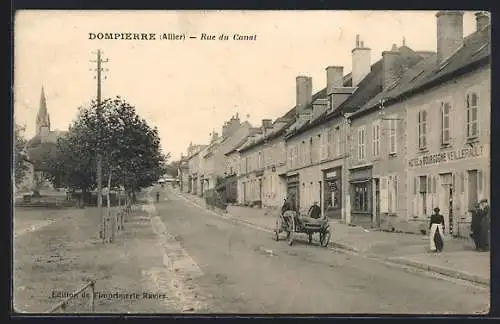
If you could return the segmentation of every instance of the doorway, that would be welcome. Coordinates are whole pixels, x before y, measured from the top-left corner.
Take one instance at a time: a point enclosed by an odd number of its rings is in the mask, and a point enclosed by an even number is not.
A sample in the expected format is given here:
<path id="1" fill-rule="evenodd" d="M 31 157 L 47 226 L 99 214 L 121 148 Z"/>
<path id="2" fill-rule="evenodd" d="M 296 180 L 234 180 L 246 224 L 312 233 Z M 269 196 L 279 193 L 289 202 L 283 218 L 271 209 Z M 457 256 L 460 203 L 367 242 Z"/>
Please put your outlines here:
<path id="1" fill-rule="evenodd" d="M 452 173 L 440 174 L 441 180 L 441 190 L 440 197 L 441 195 L 440 210 L 441 213 L 445 219 L 445 223 L 446 231 L 451 234 L 453 233 L 454 222 L 453 215 L 453 188 Z"/>
<path id="2" fill-rule="evenodd" d="M 375 191 L 375 206 L 374 221 L 375 225 L 377 228 L 380 227 L 380 221 L 381 223 L 380 216 L 380 180 L 377 178 L 374 179 Z"/>
<path id="3" fill-rule="evenodd" d="M 468 206 L 470 211 L 478 201 L 478 171 L 476 170 L 472 170 L 468 171 Z"/>

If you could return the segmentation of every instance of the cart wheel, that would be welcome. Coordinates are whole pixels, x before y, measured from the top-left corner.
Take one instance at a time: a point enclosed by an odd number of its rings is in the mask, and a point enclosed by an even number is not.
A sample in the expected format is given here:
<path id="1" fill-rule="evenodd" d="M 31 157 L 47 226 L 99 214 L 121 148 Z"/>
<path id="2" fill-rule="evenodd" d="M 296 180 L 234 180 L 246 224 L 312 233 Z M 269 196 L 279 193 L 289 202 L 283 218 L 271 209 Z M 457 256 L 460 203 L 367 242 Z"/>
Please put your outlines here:
<path id="1" fill-rule="evenodd" d="M 330 233 L 331 232 L 327 231 L 321 234 L 320 235 L 320 245 L 323 247 L 327 247 L 329 243 L 330 239 Z"/>
<path id="2" fill-rule="evenodd" d="M 312 242 L 312 233 L 308 233 L 308 241 L 310 245 Z"/>

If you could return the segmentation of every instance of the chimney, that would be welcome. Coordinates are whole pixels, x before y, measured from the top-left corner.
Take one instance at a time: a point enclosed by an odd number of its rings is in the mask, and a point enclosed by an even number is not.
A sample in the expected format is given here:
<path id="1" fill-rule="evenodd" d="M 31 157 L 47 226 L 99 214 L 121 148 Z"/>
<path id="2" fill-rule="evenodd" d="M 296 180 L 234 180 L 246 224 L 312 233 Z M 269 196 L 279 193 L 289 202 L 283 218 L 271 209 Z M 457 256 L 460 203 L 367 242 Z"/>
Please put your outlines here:
<path id="1" fill-rule="evenodd" d="M 222 137 L 227 137 L 228 133 L 228 124 L 229 123 L 225 122 L 222 128 Z"/>
<path id="2" fill-rule="evenodd" d="M 438 64 L 441 63 L 448 58 L 462 45 L 463 39 L 463 11 L 440 11 L 436 14 L 437 20 L 437 60 Z"/>
<path id="3" fill-rule="evenodd" d="M 476 19 L 476 30 L 479 31 L 489 24 L 489 18 L 487 13 L 485 12 L 480 12 L 482 11 L 475 13 Z"/>
<path id="4" fill-rule="evenodd" d="M 297 117 L 299 114 L 304 112 L 306 107 L 312 102 L 312 78 L 305 76 L 296 76 L 296 113 Z"/>
<path id="5" fill-rule="evenodd" d="M 213 132 L 212 135 L 212 142 L 214 142 L 218 139 L 219 135 L 218 137 L 218 132 Z"/>
<path id="6" fill-rule="evenodd" d="M 359 40 L 359 34 L 356 37 L 356 47 L 352 51 L 352 86 L 355 87 L 364 79 L 371 69 L 371 49 L 364 47 L 364 42 Z"/>
<path id="7" fill-rule="evenodd" d="M 327 96 L 328 96 L 332 93 L 335 88 L 343 87 L 343 67 L 341 66 L 330 66 L 326 68 L 327 78 Z"/>
<path id="8" fill-rule="evenodd" d="M 270 119 L 262 119 L 262 127 L 263 129 L 267 129 L 272 128 L 272 120 Z"/>
<path id="9" fill-rule="evenodd" d="M 395 44 L 393 44 L 391 51 L 386 51 L 382 52 L 382 56 L 383 74 L 382 73 L 383 81 L 383 90 L 385 90 L 392 84 L 400 77 L 399 72 L 400 72 L 399 53 Z"/>
<path id="10" fill-rule="evenodd" d="M 272 120 L 270 119 L 262 119 L 262 126 L 261 126 L 264 136 L 266 136 L 269 129 L 272 128 Z"/>

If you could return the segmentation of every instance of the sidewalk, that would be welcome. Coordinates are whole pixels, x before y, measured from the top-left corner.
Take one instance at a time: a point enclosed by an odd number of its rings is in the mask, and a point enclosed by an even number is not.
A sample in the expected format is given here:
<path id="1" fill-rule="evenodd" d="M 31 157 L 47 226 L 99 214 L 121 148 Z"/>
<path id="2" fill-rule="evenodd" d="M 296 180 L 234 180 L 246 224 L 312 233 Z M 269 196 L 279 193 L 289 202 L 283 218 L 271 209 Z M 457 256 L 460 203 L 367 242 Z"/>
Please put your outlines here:
<path id="1" fill-rule="evenodd" d="M 414 267 L 470 281 L 489 284 L 490 280 L 490 253 L 475 252 L 471 240 L 457 239 L 449 236 L 445 236 L 445 245 L 443 253 L 437 254 L 429 252 L 429 236 L 410 234 L 386 232 L 345 225 L 335 220 L 330 220 L 331 234 L 330 246 L 374 257 L 385 259 L 392 262 Z M 234 206 L 228 206 L 228 216 L 243 222 L 250 223 L 269 230 L 274 229 L 278 211 L 273 210 Z M 199 197 L 188 194 L 181 194 L 195 203 L 205 206 L 203 200 Z M 308 239 L 304 236 L 304 242 Z"/>

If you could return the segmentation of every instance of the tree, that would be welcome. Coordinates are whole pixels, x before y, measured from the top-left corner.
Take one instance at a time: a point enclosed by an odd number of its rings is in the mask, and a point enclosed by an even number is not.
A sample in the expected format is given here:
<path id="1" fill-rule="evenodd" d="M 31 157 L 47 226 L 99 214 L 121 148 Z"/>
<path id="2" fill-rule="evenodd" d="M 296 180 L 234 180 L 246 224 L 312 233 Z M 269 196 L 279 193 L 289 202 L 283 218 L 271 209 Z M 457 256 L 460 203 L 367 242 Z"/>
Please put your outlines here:
<path id="1" fill-rule="evenodd" d="M 47 142 L 45 143 L 41 143 L 38 145 L 28 148 L 28 155 L 30 159 L 34 166 L 35 171 L 47 171 L 50 161 L 54 160 L 57 154 L 57 143 Z"/>
<path id="2" fill-rule="evenodd" d="M 29 168 L 27 160 L 26 147 L 27 142 L 24 137 L 25 127 L 15 124 L 14 131 L 14 174 L 15 184 L 18 185 L 20 184 L 25 176 L 27 171 Z"/>
<path id="3" fill-rule="evenodd" d="M 96 168 L 95 157 L 92 153 L 88 144 L 84 139 L 86 136 L 85 131 L 80 125 L 76 124 L 71 127 L 69 133 L 58 139 L 55 150 L 44 163 L 44 169 L 48 178 L 55 187 L 65 187 L 71 190 L 82 190 L 83 196 L 86 197 L 89 190 L 93 190 L 96 186 Z"/>
<path id="4" fill-rule="evenodd" d="M 71 127 L 67 136 L 59 140 L 57 145 L 58 149 L 57 158 L 51 162 L 51 181 L 63 183 L 68 187 L 79 188 L 83 190 L 93 188 L 97 185 L 95 169 L 97 152 L 103 156 L 103 183 L 109 182 L 111 187 L 123 186 L 130 195 L 141 189 L 149 186 L 156 182 L 165 171 L 165 164 L 169 156 L 161 152 L 158 130 L 149 126 L 146 121 L 138 116 L 134 107 L 119 97 L 113 99 L 106 99 L 101 102 L 101 112 L 94 100 L 88 107 L 81 107 L 77 118 Z"/>

